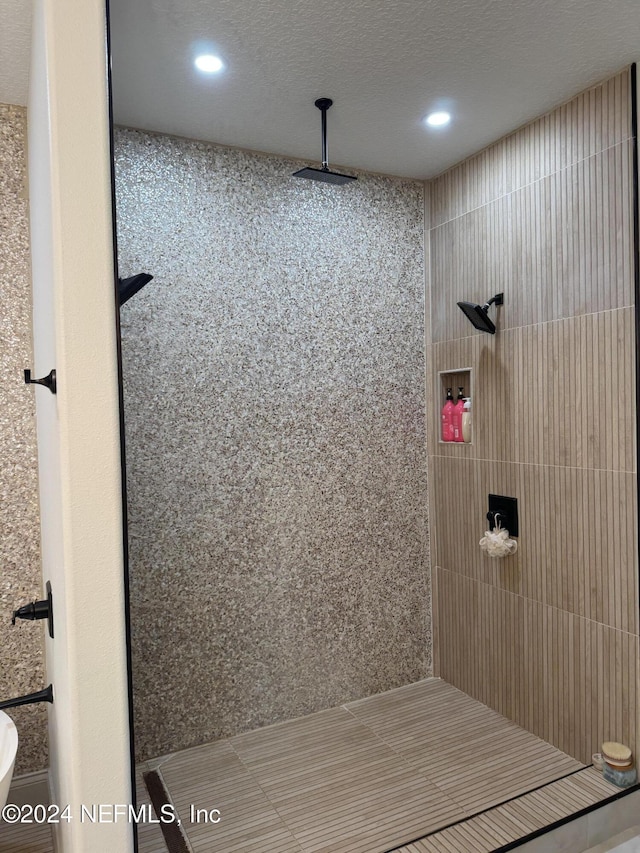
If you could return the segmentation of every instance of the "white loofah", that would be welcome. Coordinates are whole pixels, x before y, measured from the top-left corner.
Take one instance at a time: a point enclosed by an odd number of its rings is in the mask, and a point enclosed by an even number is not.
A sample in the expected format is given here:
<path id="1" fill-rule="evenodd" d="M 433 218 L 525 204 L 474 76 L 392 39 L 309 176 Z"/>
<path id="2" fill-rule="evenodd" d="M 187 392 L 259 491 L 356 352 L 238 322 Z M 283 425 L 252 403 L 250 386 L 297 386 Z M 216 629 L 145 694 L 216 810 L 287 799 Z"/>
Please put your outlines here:
<path id="1" fill-rule="evenodd" d="M 517 550 L 518 545 L 516 541 L 509 538 L 509 533 L 506 529 L 501 529 L 499 518 L 494 531 L 486 530 L 484 536 L 479 543 L 481 550 L 489 556 L 495 558 L 505 557 L 515 553 Z"/>

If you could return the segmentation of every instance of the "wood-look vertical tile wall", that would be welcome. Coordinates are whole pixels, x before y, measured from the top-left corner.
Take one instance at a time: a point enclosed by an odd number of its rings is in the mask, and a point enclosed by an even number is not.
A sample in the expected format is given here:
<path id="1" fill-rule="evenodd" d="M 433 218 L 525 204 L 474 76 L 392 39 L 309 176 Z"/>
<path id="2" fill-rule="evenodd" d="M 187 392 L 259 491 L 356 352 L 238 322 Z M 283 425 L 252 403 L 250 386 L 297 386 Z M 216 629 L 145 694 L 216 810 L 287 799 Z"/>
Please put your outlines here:
<path id="1" fill-rule="evenodd" d="M 427 337 L 433 408 L 428 412 L 434 588 L 435 673 L 582 761 L 588 761 L 603 739 L 619 739 L 640 747 L 637 721 L 639 649 L 636 485 L 632 155 L 630 79 L 628 69 L 450 170 L 430 183 L 430 325 Z M 440 371 L 473 368 L 473 444 L 439 444 Z M 520 523 L 518 554 L 501 561 L 483 556 L 477 545 L 486 527 L 487 497 L 490 492 L 517 497 Z M 500 330 L 494 337 L 474 331 L 455 304 L 460 299 L 483 301 L 504 291 L 504 307 L 490 309 Z"/>

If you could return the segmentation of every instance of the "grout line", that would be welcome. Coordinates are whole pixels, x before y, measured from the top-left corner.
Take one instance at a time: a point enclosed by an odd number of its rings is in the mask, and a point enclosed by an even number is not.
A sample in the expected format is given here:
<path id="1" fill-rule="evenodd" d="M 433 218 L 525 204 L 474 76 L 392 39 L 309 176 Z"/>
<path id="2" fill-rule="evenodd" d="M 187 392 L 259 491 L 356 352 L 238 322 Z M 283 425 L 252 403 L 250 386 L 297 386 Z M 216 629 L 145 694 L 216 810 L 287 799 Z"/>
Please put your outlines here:
<path id="1" fill-rule="evenodd" d="M 506 853 L 521 846 L 523 844 L 550 833 L 566 824 L 578 819 L 598 810 L 603 807 L 631 794 L 640 790 L 640 785 L 636 785 L 626 789 L 622 789 L 617 793 L 597 801 L 588 806 L 573 812 L 566 816 L 525 835 L 520 838 L 496 848 L 492 853 Z"/>
<path id="2" fill-rule="evenodd" d="M 624 475 L 635 476 L 637 472 L 635 470 L 617 469 L 595 468 L 577 466 L 559 465 L 537 462 L 526 462 L 501 459 L 496 459 L 473 456 L 463 456 L 441 453 L 430 453 L 429 456 L 438 459 L 452 460 L 458 462 L 464 462 L 485 463 L 505 465 L 517 465 L 531 467 L 529 468 L 560 469 L 570 471 L 589 472 L 611 474 L 620 474 Z M 451 445 L 455 446 L 455 442 L 442 442 L 441 445 Z M 461 443 L 459 447 L 469 447 L 474 445 Z"/>
<path id="3" fill-rule="evenodd" d="M 232 742 L 230 742 L 231 748 L 250 778 L 259 789 L 273 810 L 289 833 L 299 849 L 300 853 L 305 853 L 302 844 L 293 830 L 289 825 L 260 783 L 259 780 L 255 777 L 250 768 L 244 761 Z"/>
<path id="4" fill-rule="evenodd" d="M 485 812 L 546 786 L 585 769 L 586 765 L 579 762 L 582 766 L 576 770 L 561 775 L 538 786 L 500 802 L 492 805 L 481 811 L 469 813 L 466 807 L 453 796 L 440 787 L 437 781 L 431 777 L 424 771 L 412 764 L 403 754 L 399 752 L 372 728 L 349 709 L 345 707 L 359 723 L 363 725 L 383 744 L 402 760 L 409 769 L 419 775 L 431 785 L 435 787 L 442 796 L 452 804 L 458 807 L 465 816 L 426 835 L 429 835 L 471 819 Z M 528 734 L 532 734 L 517 723 L 484 703 L 476 699 L 476 701 L 486 709 L 505 721 L 505 731 L 508 727 L 511 734 L 515 729 Z M 440 681 L 448 686 L 452 687 L 462 695 L 468 697 L 468 694 L 441 678 Z M 564 752 L 557 747 L 553 747 L 559 752 Z M 568 758 L 574 758 L 566 753 Z M 415 843 L 411 841 L 404 844 Z"/>
<path id="5" fill-rule="evenodd" d="M 342 707 L 361 725 L 369 731 L 377 740 L 394 753 L 397 757 L 401 759 L 408 769 L 420 776 L 424 780 L 435 787 L 442 796 L 465 812 L 464 808 L 448 794 L 444 792 L 436 782 L 427 776 L 425 772 L 411 764 L 407 758 L 390 744 L 369 725 L 362 720 L 350 709 L 343 705 Z M 443 684 L 449 684 L 442 679 L 439 679 Z"/>
<path id="6" fill-rule="evenodd" d="M 464 212 L 447 220 L 430 227 L 429 231 L 433 231 L 450 223 L 463 218 L 475 212 L 513 195 L 562 173 L 574 168 L 594 158 L 598 157 L 626 144 L 633 141 L 633 136 L 630 135 L 605 148 L 591 154 L 579 160 L 574 161 L 552 172 L 547 173 L 532 181 L 523 184 L 507 192 L 489 199 L 485 202 L 467 210 Z M 435 178 L 427 180 L 434 183 L 439 180 L 441 176 L 436 176 Z M 453 166 L 452 171 L 457 167 Z M 498 144 L 499 141 L 493 144 Z"/>
<path id="7" fill-rule="evenodd" d="M 476 818 L 491 812 L 528 795 L 548 787 L 562 780 L 583 772 L 588 769 L 593 765 L 585 765 L 576 770 L 567 773 L 554 779 L 498 803 L 485 809 L 476 812 L 461 820 L 453 822 L 449 824 L 403 844 L 386 851 L 384 853 L 395 853 L 395 851 L 400 851 L 406 846 L 417 843 L 423 839 L 435 836 L 448 829 L 468 823 Z"/>
<path id="8" fill-rule="evenodd" d="M 617 306 L 613 308 L 606 308 L 599 311 L 595 311 L 577 314 L 568 314 L 564 316 L 543 320 L 538 322 L 504 327 L 499 328 L 496 333 L 501 335 L 512 334 L 519 331 L 532 329 L 569 321 L 579 321 L 584 318 L 597 317 L 622 311 L 635 310 L 635 304 Z M 444 346 L 468 341 L 478 340 L 477 334 L 471 334 L 460 337 L 448 338 L 431 342 L 432 347 Z"/>
<path id="9" fill-rule="evenodd" d="M 542 606 L 561 614 L 565 614 L 595 625 L 598 625 L 604 628 L 637 640 L 640 636 L 640 634 L 625 630 L 587 617 L 573 611 L 565 610 L 554 605 L 545 602 L 539 599 L 531 598 L 496 585 L 475 577 L 463 574 L 454 569 L 450 569 L 437 565 L 437 569 L 444 571 L 468 581 L 480 584 L 489 588 L 514 597 L 523 599 L 526 602 L 532 602 Z"/>
<path id="10" fill-rule="evenodd" d="M 162 766 L 175 757 L 178 753 L 172 753 L 156 758 L 150 759 L 146 761 L 140 762 L 136 765 L 137 769 L 140 770 L 144 767 L 146 771 L 158 770 Z"/>

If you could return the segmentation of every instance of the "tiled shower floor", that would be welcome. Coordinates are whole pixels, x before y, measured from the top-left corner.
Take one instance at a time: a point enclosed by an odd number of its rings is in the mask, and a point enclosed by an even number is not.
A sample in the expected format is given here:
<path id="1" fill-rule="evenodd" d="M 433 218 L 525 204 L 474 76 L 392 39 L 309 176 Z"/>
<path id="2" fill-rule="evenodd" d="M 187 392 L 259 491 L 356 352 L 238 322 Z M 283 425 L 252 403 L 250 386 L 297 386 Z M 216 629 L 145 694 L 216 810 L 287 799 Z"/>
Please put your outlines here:
<path id="1" fill-rule="evenodd" d="M 156 769 L 180 817 L 187 848 L 196 853 L 413 853 L 488 852 L 618 792 L 596 773 L 440 679 L 430 679 L 390 692 L 158 759 L 141 766 L 139 773 Z M 0 853 L 49 853 L 50 845 L 42 834 L 30 846 L 27 836 L 0 824 Z M 151 824 L 140 829 L 140 853 L 167 853 L 159 827 Z M 193 822 L 191 809 L 220 811 L 219 823 Z M 149 802 L 142 783 L 138 796 Z"/>
<path id="2" fill-rule="evenodd" d="M 443 681 L 430 679 L 390 692 L 169 756 L 150 765 L 157 769 L 182 820 L 182 827 L 193 850 L 217 853 L 381 853 L 402 848 L 402 852 L 490 850 L 618 792 L 598 774 Z M 189 809 L 218 809 L 222 818 L 216 825 L 191 822 Z M 552 788 L 530 792 L 524 808 L 502 806 L 494 812 L 486 810 L 560 779 Z M 452 836 L 453 828 L 422 841 L 417 840 L 458 821 L 465 821 Z"/>

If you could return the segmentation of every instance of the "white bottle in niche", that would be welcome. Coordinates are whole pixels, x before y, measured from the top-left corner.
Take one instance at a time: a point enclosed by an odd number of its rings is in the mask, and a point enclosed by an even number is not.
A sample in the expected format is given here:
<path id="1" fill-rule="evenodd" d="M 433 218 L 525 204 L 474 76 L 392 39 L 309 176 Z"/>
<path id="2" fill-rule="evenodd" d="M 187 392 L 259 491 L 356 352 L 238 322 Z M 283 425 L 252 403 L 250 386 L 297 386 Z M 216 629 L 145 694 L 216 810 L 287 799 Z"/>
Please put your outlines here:
<path id="1" fill-rule="evenodd" d="M 466 443 L 471 443 L 472 433 L 471 398 L 465 398 L 462 417 L 462 441 Z"/>

